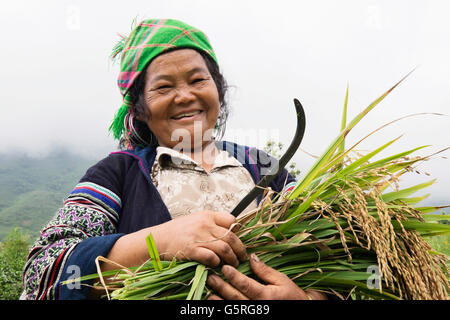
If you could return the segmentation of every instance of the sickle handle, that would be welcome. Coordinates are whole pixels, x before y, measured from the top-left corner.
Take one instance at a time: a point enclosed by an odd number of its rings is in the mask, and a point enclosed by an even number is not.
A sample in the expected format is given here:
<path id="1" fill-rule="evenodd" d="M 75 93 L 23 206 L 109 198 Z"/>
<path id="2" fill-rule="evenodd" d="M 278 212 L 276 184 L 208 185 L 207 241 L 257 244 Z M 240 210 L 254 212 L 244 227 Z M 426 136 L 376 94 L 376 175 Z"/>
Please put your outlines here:
<path id="1" fill-rule="evenodd" d="M 296 109 L 297 117 L 297 126 L 295 134 L 293 139 L 289 147 L 285 153 L 278 162 L 278 166 L 271 166 L 272 168 L 269 174 L 265 175 L 259 182 L 238 204 L 233 210 L 231 214 L 237 217 L 269 184 L 284 168 L 292 157 L 296 152 L 302 140 L 304 135 L 306 122 L 304 109 L 298 99 L 294 99 L 294 104 Z"/>

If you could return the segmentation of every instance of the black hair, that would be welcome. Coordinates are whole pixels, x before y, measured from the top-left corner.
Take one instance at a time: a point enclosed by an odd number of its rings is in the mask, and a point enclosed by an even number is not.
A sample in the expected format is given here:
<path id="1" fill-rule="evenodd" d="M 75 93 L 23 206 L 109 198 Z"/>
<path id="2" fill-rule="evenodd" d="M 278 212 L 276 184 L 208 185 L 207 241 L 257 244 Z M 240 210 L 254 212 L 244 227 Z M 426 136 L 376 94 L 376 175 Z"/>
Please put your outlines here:
<path id="1" fill-rule="evenodd" d="M 146 74 L 149 63 L 144 71 L 140 73 L 128 91 L 131 101 L 131 111 L 134 115 L 133 120 L 133 124 L 134 130 L 131 131 L 128 137 L 121 137 L 119 145 L 120 149 L 133 148 L 137 146 L 145 147 L 150 145 L 157 146 L 158 144 L 156 137 L 145 122 L 137 119 L 147 119 L 151 117 L 145 99 Z M 216 139 L 220 140 L 225 132 L 226 122 L 230 112 L 226 97 L 228 85 L 217 64 L 208 53 L 200 51 L 196 51 L 202 56 L 209 71 L 216 85 L 218 92 L 220 106 L 218 120 L 216 126 Z M 173 49 L 178 50 L 183 48 Z"/>

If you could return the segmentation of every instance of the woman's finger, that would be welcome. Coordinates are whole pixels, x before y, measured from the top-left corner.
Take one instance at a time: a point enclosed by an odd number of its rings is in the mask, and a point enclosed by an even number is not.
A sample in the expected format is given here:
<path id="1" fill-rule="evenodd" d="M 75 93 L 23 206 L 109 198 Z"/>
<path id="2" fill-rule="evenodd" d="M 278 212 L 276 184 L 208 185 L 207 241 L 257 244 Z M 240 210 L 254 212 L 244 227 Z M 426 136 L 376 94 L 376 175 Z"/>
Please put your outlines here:
<path id="1" fill-rule="evenodd" d="M 231 246 L 225 241 L 218 239 L 219 240 L 214 240 L 202 243 L 202 247 L 206 248 L 212 251 L 221 258 L 224 262 L 224 263 L 232 265 L 237 267 L 239 265 L 239 261 Z"/>
<path id="2" fill-rule="evenodd" d="M 259 279 L 263 280 L 266 284 L 279 285 L 286 283 L 291 281 L 286 275 L 268 266 L 264 262 L 260 261 L 256 254 L 252 254 L 250 258 L 250 266 L 252 270 Z"/>
<path id="3" fill-rule="evenodd" d="M 190 252 L 186 254 L 180 253 L 180 257 L 181 256 L 189 257 L 189 261 L 190 260 L 196 261 L 207 266 L 214 267 L 216 267 L 220 265 L 221 259 L 214 251 L 208 248 L 202 247 L 195 247 L 190 250 Z"/>
<path id="4" fill-rule="evenodd" d="M 230 213 L 222 212 L 211 212 L 213 216 L 214 221 L 217 225 L 222 227 L 228 229 L 236 222 L 236 218 L 232 215 Z"/>
<path id="5" fill-rule="evenodd" d="M 229 265 L 224 265 L 222 268 L 222 272 L 232 287 L 233 287 L 237 290 L 243 295 L 251 299 L 259 299 L 263 298 L 263 295 L 265 286 L 259 283 L 255 280 L 243 274 L 231 266 Z"/>
<path id="6" fill-rule="evenodd" d="M 218 276 L 216 275 L 210 275 L 207 279 L 207 284 L 210 288 L 214 290 L 214 292 L 224 299 L 229 300 L 250 300 L 245 295 L 228 283 L 226 282 Z"/>
<path id="7" fill-rule="evenodd" d="M 230 246 L 234 253 L 241 262 L 245 261 L 247 258 L 246 248 L 238 236 L 228 229 L 217 227 L 219 228 L 215 228 L 212 232 L 213 236 L 220 239 L 224 241 Z"/>

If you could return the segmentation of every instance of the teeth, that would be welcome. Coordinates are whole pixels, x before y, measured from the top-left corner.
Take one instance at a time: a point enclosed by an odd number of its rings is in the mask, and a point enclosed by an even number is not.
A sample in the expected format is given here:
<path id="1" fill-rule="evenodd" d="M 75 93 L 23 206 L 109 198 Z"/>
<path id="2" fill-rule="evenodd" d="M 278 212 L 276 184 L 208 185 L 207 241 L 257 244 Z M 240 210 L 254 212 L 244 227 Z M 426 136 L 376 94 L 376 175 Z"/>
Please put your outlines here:
<path id="1" fill-rule="evenodd" d="M 180 119 L 184 117 L 189 117 L 200 113 L 202 111 L 192 111 L 194 112 L 186 113 L 182 114 L 172 118 L 176 119 Z"/>

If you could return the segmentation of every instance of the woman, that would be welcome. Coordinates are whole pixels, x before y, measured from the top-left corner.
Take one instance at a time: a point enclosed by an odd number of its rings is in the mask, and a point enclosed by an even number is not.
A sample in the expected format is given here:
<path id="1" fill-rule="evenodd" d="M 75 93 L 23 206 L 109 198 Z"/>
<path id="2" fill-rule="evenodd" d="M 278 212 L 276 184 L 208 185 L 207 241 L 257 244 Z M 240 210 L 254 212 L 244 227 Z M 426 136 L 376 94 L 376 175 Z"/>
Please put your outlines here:
<path id="1" fill-rule="evenodd" d="M 169 260 L 173 258 L 195 260 L 212 267 L 223 265 L 222 269 L 229 283 L 216 276 L 210 276 L 207 283 L 215 293 L 209 299 L 322 299 L 327 297 L 319 292 L 299 289 L 290 279 L 259 261 L 255 255 L 249 258 L 254 273 L 266 284 L 260 283 L 238 272 L 235 267 L 248 258 L 243 244 L 233 232 L 229 232 L 236 220 L 229 212 L 261 178 L 265 168 L 275 163 L 265 154 L 253 149 L 228 142 L 220 142 L 214 137 L 223 133 L 228 111 L 225 99 L 226 83 L 219 71 L 217 59 L 207 38 L 201 31 L 177 20 L 143 20 L 115 49 L 114 56 L 121 52 L 121 69 L 118 84 L 125 99 L 110 128 L 123 150 L 113 153 L 89 169 L 68 197 L 55 217 L 42 232 L 40 237 L 31 250 L 24 271 L 25 294 L 28 299 L 86 299 L 91 291 L 87 286 L 61 285 L 61 281 L 96 272 L 95 258 L 100 255 L 127 267 L 139 265 L 149 258 L 145 238 L 151 232 L 162 258 Z M 270 185 L 276 192 L 285 192 L 295 182 L 285 169 Z M 102 271 L 117 267 L 103 262 Z M 246 209 L 255 208 L 261 197 Z"/>

